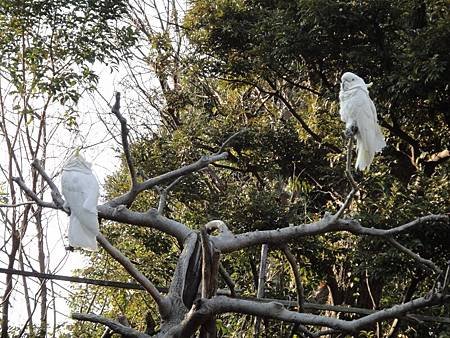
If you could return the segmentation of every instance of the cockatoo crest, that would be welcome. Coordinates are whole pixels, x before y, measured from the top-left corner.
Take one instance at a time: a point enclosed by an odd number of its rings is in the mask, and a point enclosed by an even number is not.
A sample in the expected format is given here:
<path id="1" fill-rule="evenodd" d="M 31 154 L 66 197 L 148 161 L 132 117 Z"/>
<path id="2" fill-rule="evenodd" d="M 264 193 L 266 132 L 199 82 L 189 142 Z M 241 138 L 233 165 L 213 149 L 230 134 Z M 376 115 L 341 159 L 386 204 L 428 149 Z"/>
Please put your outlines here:
<path id="1" fill-rule="evenodd" d="M 65 206 L 70 208 L 70 222 L 68 234 L 69 244 L 73 247 L 81 247 L 90 250 L 97 250 L 97 246 L 96 237 L 99 232 L 99 228 L 97 212 L 97 203 L 99 195 L 99 188 L 98 183 L 91 169 L 91 164 L 84 159 L 77 151 L 66 163 L 63 168 L 61 182 L 62 192 L 65 198 Z"/>
<path id="2" fill-rule="evenodd" d="M 373 160 L 375 153 L 380 152 L 386 144 L 377 119 L 377 115 L 375 106 L 370 98 L 368 89 L 373 83 L 366 84 L 363 79 L 351 72 L 345 72 L 341 78 L 341 89 L 339 94 L 340 104 L 340 112 L 341 120 L 346 123 L 346 134 L 354 135 L 357 142 L 357 158 L 355 166 L 358 170 L 368 169 Z"/>

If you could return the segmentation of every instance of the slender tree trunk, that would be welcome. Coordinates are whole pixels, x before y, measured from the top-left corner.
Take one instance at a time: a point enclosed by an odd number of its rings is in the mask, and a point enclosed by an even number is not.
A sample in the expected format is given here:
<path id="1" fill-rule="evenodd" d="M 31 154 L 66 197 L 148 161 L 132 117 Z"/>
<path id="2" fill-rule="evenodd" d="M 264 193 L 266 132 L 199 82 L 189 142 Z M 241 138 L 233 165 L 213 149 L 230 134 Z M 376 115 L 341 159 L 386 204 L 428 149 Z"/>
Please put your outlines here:
<path id="1" fill-rule="evenodd" d="M 25 300 L 28 318 L 29 318 L 28 324 L 29 330 L 29 334 L 32 338 L 34 335 L 34 330 L 32 317 L 32 313 L 30 301 L 30 295 L 29 297 L 27 278 L 26 276 L 22 276 L 22 280 L 24 291 Z M 23 260 L 23 254 L 21 249 L 19 252 L 19 260 L 20 270 L 25 271 Z"/>
<path id="2" fill-rule="evenodd" d="M 47 333 L 47 292 L 48 294 L 46 279 L 39 279 L 42 284 L 41 288 L 40 301 L 40 326 L 38 336 L 40 338 L 45 338 Z M 36 213 L 35 220 L 36 218 L 36 225 L 38 241 L 38 251 L 39 269 L 41 273 L 45 273 L 46 271 L 45 257 L 44 244 L 44 238 L 41 213 L 43 209 L 39 207 Z"/>
<path id="3" fill-rule="evenodd" d="M 2 301 L 2 317 L 1 334 L 1 338 L 8 338 L 9 312 L 9 301 L 13 286 L 12 274 L 6 274 L 6 279 L 5 283 L 6 285 L 5 290 L 3 294 Z M 12 245 L 10 254 L 8 256 L 8 269 L 12 269 L 14 266 L 16 254 L 19 248 L 20 242 L 19 232 L 15 229 L 12 234 Z"/>

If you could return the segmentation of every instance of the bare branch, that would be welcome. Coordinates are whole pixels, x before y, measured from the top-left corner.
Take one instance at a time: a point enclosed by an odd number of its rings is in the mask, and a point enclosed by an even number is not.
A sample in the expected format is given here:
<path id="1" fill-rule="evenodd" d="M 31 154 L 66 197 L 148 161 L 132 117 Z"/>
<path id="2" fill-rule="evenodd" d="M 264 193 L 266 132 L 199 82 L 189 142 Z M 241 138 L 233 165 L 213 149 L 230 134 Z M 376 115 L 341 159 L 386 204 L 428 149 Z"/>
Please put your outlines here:
<path id="1" fill-rule="evenodd" d="M 87 314 L 79 313 L 72 313 L 70 317 L 77 320 L 86 321 L 103 324 L 108 327 L 115 332 L 125 335 L 128 337 L 139 338 L 150 338 L 150 336 L 124 325 L 116 321 L 91 313 Z"/>
<path id="2" fill-rule="evenodd" d="M 261 248 L 260 261 L 258 281 L 257 296 L 257 298 L 264 298 L 264 292 L 266 279 L 267 269 L 268 244 L 262 244 Z M 261 317 L 257 317 L 255 320 L 254 331 L 254 337 L 257 338 L 259 337 L 260 331 Z"/>
<path id="3" fill-rule="evenodd" d="M 416 261 L 426 266 L 432 270 L 439 274 L 443 272 L 440 268 L 435 265 L 432 261 L 421 257 L 420 256 L 404 246 L 394 239 L 388 237 L 387 239 L 391 244 L 402 252 L 408 255 L 414 259 Z"/>
<path id="4" fill-rule="evenodd" d="M 415 220 L 400 226 L 390 229 L 386 231 L 386 235 L 391 235 L 400 233 L 426 222 L 440 222 L 449 223 L 449 219 L 450 219 L 448 215 L 438 214 L 424 216 L 416 219 Z"/>
<path id="5" fill-rule="evenodd" d="M 111 110 L 113 114 L 117 117 L 121 125 L 121 133 L 122 145 L 124 152 L 128 168 L 130 173 L 131 185 L 131 190 L 134 190 L 137 184 L 136 173 L 131 154 L 130 149 L 128 138 L 129 131 L 126 120 L 120 112 L 120 99 L 121 97 L 120 92 L 116 92 L 115 98 L 115 102 Z"/>
<path id="6" fill-rule="evenodd" d="M 116 248 L 102 235 L 98 233 L 97 239 L 103 248 L 116 260 L 126 269 L 128 273 L 147 290 L 157 304 L 161 315 L 163 317 L 169 313 L 170 309 L 170 303 L 169 299 L 160 294 L 158 290 L 131 262 L 131 261 Z"/>
<path id="7" fill-rule="evenodd" d="M 179 298 L 183 298 L 183 291 L 185 288 L 184 284 L 186 279 L 185 277 L 188 271 L 190 260 L 195 256 L 198 240 L 198 236 L 196 232 L 192 232 L 183 240 L 183 249 L 178 259 L 177 265 L 173 276 L 169 291 L 169 297 L 173 297 L 175 296 Z M 197 289 L 193 291 L 197 294 Z"/>
<path id="8" fill-rule="evenodd" d="M 358 186 L 353 177 L 351 169 L 352 168 L 351 161 L 352 155 L 353 137 L 350 137 L 347 144 L 346 168 L 345 172 L 348 179 L 352 188 L 352 189 L 348 195 L 347 195 L 346 199 L 341 207 L 338 211 L 334 216 L 335 220 L 336 219 L 340 218 L 351 202 L 353 197 L 358 190 Z"/>
<path id="9" fill-rule="evenodd" d="M 59 206 L 54 203 L 48 202 L 46 202 L 39 198 L 36 193 L 35 193 L 29 188 L 27 186 L 23 180 L 19 177 L 14 177 L 13 180 L 26 194 L 26 195 L 39 205 L 43 207 L 48 208 L 63 210 L 62 206 Z"/>
<path id="10" fill-rule="evenodd" d="M 153 228 L 175 237 L 181 242 L 193 231 L 183 224 L 167 218 L 159 214 L 155 208 L 143 213 L 129 210 L 125 206 L 121 205 L 114 208 L 105 204 L 97 207 L 99 217 L 110 220 L 126 224 Z"/>
<path id="11" fill-rule="evenodd" d="M 219 263 L 219 270 L 220 274 L 228 287 L 229 287 L 231 297 L 236 297 L 235 286 L 235 284 L 231 277 L 225 268 L 222 263 Z"/>
<path id="12" fill-rule="evenodd" d="M 210 290 L 211 286 L 210 285 L 211 276 L 212 256 L 211 248 L 210 244 L 209 237 L 204 226 L 200 227 L 200 234 L 202 249 L 202 277 L 201 298 L 211 298 Z"/>
<path id="13" fill-rule="evenodd" d="M 408 313 L 427 307 L 445 304 L 450 302 L 450 295 L 441 294 L 437 293 L 427 297 L 418 298 L 411 301 L 382 310 L 377 311 L 362 318 L 350 321 L 334 318 L 306 313 L 302 313 L 286 310 L 282 304 L 273 302 L 269 303 L 261 303 L 253 301 L 231 298 L 224 296 L 217 296 L 210 299 L 199 299 L 187 315 L 186 319 L 176 328 L 176 332 L 183 333 L 174 337 L 188 337 L 195 331 L 205 318 L 213 314 L 217 315 L 223 313 L 231 312 L 263 317 L 280 320 L 287 322 L 326 327 L 345 332 L 357 332 L 362 329 L 379 322 L 394 318 L 401 317 Z"/>
<path id="14" fill-rule="evenodd" d="M 228 237 L 232 237 L 233 235 L 234 234 L 230 231 L 228 227 L 223 221 L 219 220 L 214 220 L 209 222 L 205 225 L 205 229 L 206 227 L 208 233 L 212 233 L 214 230 L 218 230 L 220 236 Z"/>
<path id="15" fill-rule="evenodd" d="M 158 206 L 158 212 L 159 214 L 163 214 L 164 209 L 166 205 L 167 196 L 169 191 L 184 177 L 182 176 L 180 176 L 171 183 L 165 188 L 164 189 L 160 189 L 160 198 Z"/>
<path id="16" fill-rule="evenodd" d="M 49 186 L 51 190 L 51 195 L 54 202 L 59 208 L 64 209 L 64 201 L 61 194 L 59 190 L 52 180 L 45 171 L 40 162 L 38 159 L 34 159 L 32 163 L 32 165 L 39 173 L 42 176 Z"/>
<path id="17" fill-rule="evenodd" d="M 38 204 L 36 202 L 28 201 L 29 202 L 24 202 L 12 204 L 0 204 L 0 208 L 14 208 L 26 205 L 34 204 Z"/>
<path id="18" fill-rule="evenodd" d="M 212 156 L 203 156 L 197 161 L 191 164 L 181 167 L 177 169 L 155 177 L 147 180 L 141 183 L 137 184 L 134 190 L 129 192 L 114 199 L 107 203 L 108 206 L 127 205 L 131 203 L 141 191 L 147 190 L 164 182 L 170 180 L 174 180 L 181 176 L 185 176 L 189 174 L 204 168 L 210 164 L 214 162 L 226 159 L 228 156 L 228 152 L 223 152 L 223 153 L 211 155 Z"/>
<path id="19" fill-rule="evenodd" d="M 229 236 L 215 236 L 211 238 L 217 248 L 222 252 L 230 252 L 254 245 L 266 243 L 271 244 L 284 244 L 294 240 L 300 237 L 321 234 L 328 232 L 343 231 L 347 231 L 354 234 L 386 237 L 403 232 L 413 227 L 429 221 L 440 222 L 449 222 L 449 217 L 446 215 L 431 215 L 425 216 L 407 224 L 390 229 L 381 229 L 364 227 L 357 221 L 352 219 L 348 220 L 340 219 L 336 220 L 333 216 L 327 214 L 320 220 L 312 223 L 286 227 L 281 229 L 252 232 L 247 232 L 242 234 Z"/>
<path id="20" fill-rule="evenodd" d="M 202 249 L 202 275 L 201 294 L 202 298 L 210 298 L 215 294 L 217 286 L 217 274 L 219 258 L 219 253 L 212 248 L 205 226 L 200 227 L 200 234 Z M 202 326 L 200 333 L 200 338 L 215 338 L 216 336 L 215 316 L 211 315 Z"/>
<path id="21" fill-rule="evenodd" d="M 282 248 L 282 250 L 288 261 L 291 267 L 293 273 L 296 286 L 297 293 L 297 297 L 298 311 L 300 312 L 304 312 L 304 308 L 305 300 L 303 284 L 301 280 L 301 277 L 296 258 L 295 257 L 292 253 L 287 245 Z"/>
<path id="22" fill-rule="evenodd" d="M 217 153 L 217 154 L 221 153 L 224 149 L 230 142 L 232 140 L 239 135 L 247 131 L 247 128 L 244 128 L 233 134 L 229 137 L 228 138 L 221 146 Z"/>

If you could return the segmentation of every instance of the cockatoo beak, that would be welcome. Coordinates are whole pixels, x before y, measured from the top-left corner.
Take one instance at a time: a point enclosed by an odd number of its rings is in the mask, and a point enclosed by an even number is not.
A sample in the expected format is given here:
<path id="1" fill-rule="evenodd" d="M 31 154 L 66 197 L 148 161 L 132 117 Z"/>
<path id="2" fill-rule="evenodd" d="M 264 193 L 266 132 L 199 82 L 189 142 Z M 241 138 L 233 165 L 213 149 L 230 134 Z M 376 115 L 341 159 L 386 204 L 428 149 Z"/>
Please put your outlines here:
<path id="1" fill-rule="evenodd" d="M 347 80 L 343 80 L 342 84 L 341 82 L 341 87 L 343 90 L 347 90 L 348 81 Z"/>

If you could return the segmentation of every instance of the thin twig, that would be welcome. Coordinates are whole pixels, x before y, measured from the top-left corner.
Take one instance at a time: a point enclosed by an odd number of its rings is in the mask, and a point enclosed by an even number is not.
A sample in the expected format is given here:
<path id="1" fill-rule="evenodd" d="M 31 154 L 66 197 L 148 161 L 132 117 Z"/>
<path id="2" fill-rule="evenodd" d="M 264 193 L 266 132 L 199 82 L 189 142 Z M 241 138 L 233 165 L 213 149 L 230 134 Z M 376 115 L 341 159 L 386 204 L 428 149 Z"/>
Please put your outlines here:
<path id="1" fill-rule="evenodd" d="M 159 214 L 163 214 L 164 209 L 166 205 L 168 193 L 184 176 L 181 176 L 177 178 L 165 188 L 159 190 L 160 194 L 160 198 L 158 206 L 158 212 Z"/>
<path id="2" fill-rule="evenodd" d="M 282 247 L 282 250 L 288 261 L 291 267 L 293 273 L 296 286 L 297 296 L 298 311 L 300 312 L 304 312 L 304 305 L 305 301 L 304 290 L 298 265 L 297 261 L 295 257 L 292 253 L 287 245 Z"/>
<path id="3" fill-rule="evenodd" d="M 136 197 L 140 192 L 147 190 L 156 186 L 166 181 L 173 180 L 181 176 L 185 176 L 189 174 L 200 170 L 204 168 L 210 164 L 214 162 L 226 159 L 228 156 L 228 152 L 223 152 L 223 153 L 211 155 L 212 156 L 203 156 L 195 162 L 158 176 L 149 179 L 141 183 L 138 183 L 134 190 L 128 192 L 112 200 L 107 203 L 108 206 L 127 205 L 131 203 Z"/>
<path id="4" fill-rule="evenodd" d="M 23 180 L 19 177 L 15 177 L 12 179 L 28 196 L 29 197 L 39 205 L 43 207 L 64 210 L 61 206 L 63 205 L 59 206 L 54 203 L 44 201 L 38 197 L 36 193 L 34 193 L 31 189 L 27 187 Z"/>
<path id="5" fill-rule="evenodd" d="M 227 139 L 221 146 L 217 153 L 217 154 L 221 153 L 224 149 L 230 142 L 232 140 L 239 135 L 243 133 L 249 129 L 245 128 L 244 128 L 233 134 L 229 137 Z"/>
<path id="6" fill-rule="evenodd" d="M 124 325 L 116 321 L 91 313 L 87 314 L 79 313 L 72 313 L 70 317 L 77 320 L 86 321 L 103 324 L 108 327 L 115 332 L 119 333 L 131 338 L 150 338 L 150 336 Z"/>
<path id="7" fill-rule="evenodd" d="M 26 201 L 28 202 L 24 202 L 13 204 L 0 204 L 0 208 L 15 208 L 21 206 L 33 204 L 37 204 L 36 202 L 30 201 Z"/>
<path id="8" fill-rule="evenodd" d="M 351 202 L 353 197 L 358 190 L 358 186 L 353 177 L 351 170 L 352 147 L 353 145 L 353 137 L 350 137 L 347 144 L 347 145 L 346 168 L 345 173 L 349 181 L 352 188 L 352 189 L 348 195 L 347 195 L 346 199 L 338 211 L 333 217 L 336 219 L 340 218 Z"/>
<path id="9" fill-rule="evenodd" d="M 414 259 L 416 261 L 428 267 L 432 270 L 439 274 L 441 274 L 443 271 L 430 260 L 421 257 L 395 240 L 395 239 L 388 237 L 387 240 L 388 241 L 395 247 L 404 253 L 408 255 Z"/>
<path id="10" fill-rule="evenodd" d="M 219 263 L 219 270 L 220 274 L 228 287 L 229 287 L 231 297 L 236 297 L 235 286 L 235 284 L 231 277 L 225 268 L 222 263 Z"/>
<path id="11" fill-rule="evenodd" d="M 258 285 L 257 294 L 257 298 L 263 298 L 264 296 L 265 283 L 266 279 L 267 269 L 268 244 L 262 244 L 261 249 L 261 253 L 259 270 Z M 254 333 L 254 338 L 258 338 L 260 333 L 261 317 L 257 316 L 255 320 Z"/>
<path id="12" fill-rule="evenodd" d="M 59 208 L 64 209 L 64 200 L 59 190 L 55 184 L 45 171 L 41 164 L 41 163 L 38 159 L 34 159 L 31 165 L 35 168 L 48 184 L 51 190 L 51 195 L 54 202 Z"/>

